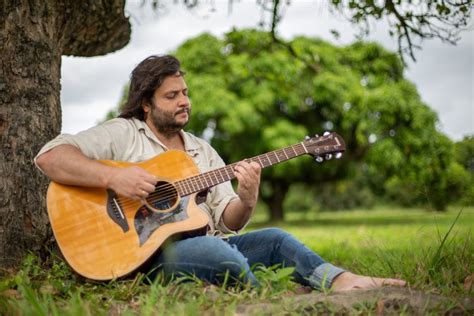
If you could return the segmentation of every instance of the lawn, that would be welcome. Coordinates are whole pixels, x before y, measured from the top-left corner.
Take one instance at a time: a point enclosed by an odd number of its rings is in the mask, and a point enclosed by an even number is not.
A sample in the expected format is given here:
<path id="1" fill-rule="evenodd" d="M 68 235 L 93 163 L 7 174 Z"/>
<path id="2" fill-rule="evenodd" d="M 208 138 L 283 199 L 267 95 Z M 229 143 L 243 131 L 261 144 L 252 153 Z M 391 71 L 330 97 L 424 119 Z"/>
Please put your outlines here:
<path id="1" fill-rule="evenodd" d="M 304 217 L 300 214 L 291 214 L 285 223 L 275 225 L 290 232 L 328 261 L 349 269 L 356 273 L 389 277 L 400 277 L 408 280 L 414 287 L 437 291 L 448 295 L 463 294 L 463 283 L 466 277 L 474 273 L 474 208 L 451 208 L 447 213 L 437 213 L 416 209 L 405 209 L 383 208 L 372 211 L 361 210 L 346 212 L 319 213 Z M 248 228 L 255 229 L 264 225 L 256 222 Z M 460 216 L 450 232 L 450 230 L 460 210 Z"/>
<path id="2" fill-rule="evenodd" d="M 404 278 L 409 281 L 411 287 L 429 293 L 438 293 L 454 299 L 473 295 L 474 291 L 464 288 L 465 278 L 474 274 L 474 243 L 473 239 L 474 217 L 474 207 L 464 208 L 458 218 L 460 208 L 453 208 L 445 213 L 435 213 L 417 209 L 380 208 L 369 211 L 364 210 L 318 213 L 307 216 L 300 214 L 289 214 L 287 222 L 272 225 L 283 228 L 292 233 L 327 260 L 357 273 Z M 0 283 L 0 315 L 170 315 L 233 314 L 237 305 L 269 301 L 281 305 L 281 299 L 297 287 L 290 279 L 287 272 L 270 269 L 258 272 L 258 276 L 265 286 L 260 289 L 210 286 L 197 281 L 186 283 L 176 281 L 166 284 L 158 282 L 151 285 L 144 284 L 142 275 L 130 280 L 113 281 L 104 283 L 93 283 L 85 281 L 71 272 L 67 265 L 54 255 L 42 263 L 34 254 L 27 258 L 19 271 L 5 273 Z M 263 214 L 256 213 L 255 219 L 246 229 L 250 230 L 266 227 Z"/>

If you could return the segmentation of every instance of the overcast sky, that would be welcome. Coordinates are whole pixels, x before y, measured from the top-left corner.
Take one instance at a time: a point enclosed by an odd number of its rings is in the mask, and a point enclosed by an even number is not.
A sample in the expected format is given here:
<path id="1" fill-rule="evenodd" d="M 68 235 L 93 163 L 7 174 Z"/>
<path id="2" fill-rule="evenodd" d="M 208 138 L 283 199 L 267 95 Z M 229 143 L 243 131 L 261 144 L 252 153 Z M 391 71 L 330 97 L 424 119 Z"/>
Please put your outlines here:
<path id="1" fill-rule="evenodd" d="M 215 0 L 215 10 L 211 10 L 211 6 L 206 5 L 196 10 L 191 11 L 172 5 L 168 10 L 156 12 L 140 7 L 141 0 L 128 0 L 126 12 L 131 16 L 132 34 L 130 42 L 125 48 L 105 56 L 90 58 L 62 57 L 62 87 L 61 96 L 63 116 L 62 133 L 75 133 L 93 126 L 105 117 L 106 113 L 117 105 L 124 85 L 128 82 L 130 72 L 140 61 L 152 54 L 165 54 L 178 47 L 182 42 L 203 32 L 208 32 L 219 36 L 235 27 L 257 27 L 262 15 L 254 0 L 235 3 L 230 14 L 228 12 L 227 0 Z M 474 71 L 473 54 L 474 30 L 462 34 L 462 38 L 456 47 L 442 43 L 438 40 L 426 41 L 422 43 L 423 49 L 416 51 L 417 63 L 409 61 L 409 66 L 405 73 L 406 77 L 415 83 L 423 100 L 438 113 L 440 120 L 439 129 L 455 140 L 460 140 L 463 136 L 474 133 L 473 75 Z M 341 17 L 336 17 L 327 11 L 326 1 L 301 0 L 293 1 L 278 29 L 279 34 L 287 39 L 297 35 L 303 35 L 323 38 L 339 45 L 345 45 L 354 41 L 355 29 Z M 381 23 L 373 25 L 374 33 L 369 37 L 391 50 L 396 50 L 396 40 L 389 37 L 385 24 Z M 330 33 L 331 29 L 337 30 L 341 36 L 337 41 Z"/>

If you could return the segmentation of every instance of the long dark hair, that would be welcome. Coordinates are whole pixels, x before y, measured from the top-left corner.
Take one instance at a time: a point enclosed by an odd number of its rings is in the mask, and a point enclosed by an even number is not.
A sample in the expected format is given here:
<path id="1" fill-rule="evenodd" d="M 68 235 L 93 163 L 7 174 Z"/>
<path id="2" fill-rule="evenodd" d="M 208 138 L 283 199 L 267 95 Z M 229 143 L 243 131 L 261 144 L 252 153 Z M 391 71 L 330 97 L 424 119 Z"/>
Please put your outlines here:
<path id="1" fill-rule="evenodd" d="M 140 62 L 131 73 L 130 87 L 127 101 L 120 114 L 119 117 L 124 118 L 136 118 L 140 120 L 145 120 L 145 114 L 142 107 L 143 101 L 150 104 L 155 91 L 157 89 L 161 86 L 166 77 L 177 74 L 183 76 L 184 72 L 180 70 L 180 62 L 176 57 L 169 55 L 159 56 L 153 55 Z"/>

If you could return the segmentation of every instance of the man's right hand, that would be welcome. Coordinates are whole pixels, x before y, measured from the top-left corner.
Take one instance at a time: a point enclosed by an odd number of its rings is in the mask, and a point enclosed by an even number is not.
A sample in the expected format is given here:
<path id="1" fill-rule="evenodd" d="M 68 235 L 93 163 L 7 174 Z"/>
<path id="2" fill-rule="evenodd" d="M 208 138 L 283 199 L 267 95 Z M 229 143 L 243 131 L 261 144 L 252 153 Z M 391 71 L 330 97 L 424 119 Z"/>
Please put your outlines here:
<path id="1" fill-rule="evenodd" d="M 140 200 L 145 198 L 155 190 L 155 186 L 158 180 L 157 177 L 142 168 L 135 166 L 120 168 L 111 168 L 107 183 L 107 187 L 113 190 L 119 195 L 135 200 Z"/>

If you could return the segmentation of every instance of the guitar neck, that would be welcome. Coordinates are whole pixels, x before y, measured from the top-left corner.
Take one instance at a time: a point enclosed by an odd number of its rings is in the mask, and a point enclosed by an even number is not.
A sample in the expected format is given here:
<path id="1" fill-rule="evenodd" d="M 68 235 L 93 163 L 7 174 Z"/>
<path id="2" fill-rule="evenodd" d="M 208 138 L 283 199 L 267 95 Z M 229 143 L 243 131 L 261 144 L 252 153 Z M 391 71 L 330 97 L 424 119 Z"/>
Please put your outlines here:
<path id="1" fill-rule="evenodd" d="M 234 167 L 238 164 L 234 163 L 217 169 L 206 172 L 196 176 L 191 177 L 175 182 L 176 187 L 180 196 L 185 196 L 206 190 L 221 183 L 235 179 Z M 302 155 L 308 153 L 307 149 L 303 143 L 299 143 L 293 145 L 244 160 L 248 162 L 255 162 L 259 164 L 262 169 L 288 160 Z"/>

